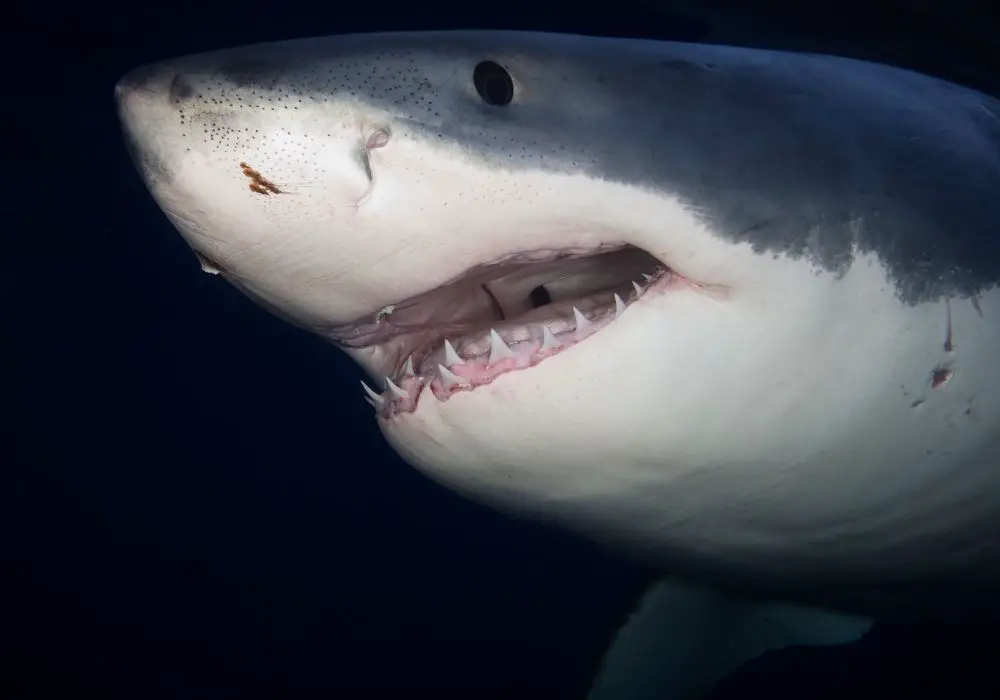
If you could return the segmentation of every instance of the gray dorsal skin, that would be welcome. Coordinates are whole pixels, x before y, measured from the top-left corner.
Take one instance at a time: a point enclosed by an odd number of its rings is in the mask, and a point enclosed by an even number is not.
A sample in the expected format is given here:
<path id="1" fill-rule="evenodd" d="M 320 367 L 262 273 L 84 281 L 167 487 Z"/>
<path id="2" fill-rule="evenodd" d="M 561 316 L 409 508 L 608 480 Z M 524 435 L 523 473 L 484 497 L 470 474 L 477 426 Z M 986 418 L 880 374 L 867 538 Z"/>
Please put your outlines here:
<path id="1" fill-rule="evenodd" d="M 653 591 L 610 650 L 598 688 L 619 688 L 618 660 L 668 659 L 672 674 L 634 673 L 668 681 L 665 698 L 695 696 L 742 659 L 790 643 L 827 643 L 848 640 L 867 624 L 848 615 L 970 621 L 1000 619 L 1000 230 L 1000 105 L 991 97 L 916 73 L 845 59 L 727 47 L 530 33 L 473 31 L 359 35 L 267 44 L 168 61 L 131 72 L 117 87 L 119 110 L 136 163 L 152 195 L 210 272 L 218 273 L 275 313 L 338 344 L 377 382 L 366 392 L 386 439 L 412 466 L 469 498 L 565 527 L 678 578 Z M 510 104 L 487 104 L 474 75 L 487 59 L 511 81 Z M 690 590 L 682 582 L 726 587 L 736 597 Z"/>
<path id="2" fill-rule="evenodd" d="M 420 137 L 474 149 L 477 158 L 491 166 L 535 171 L 578 172 L 617 182 L 665 190 L 694 205 L 711 202 L 713 235 L 750 244 L 756 251 L 804 258 L 828 271 L 843 272 L 858 251 L 875 250 L 896 285 L 898 294 L 909 303 L 980 293 L 1000 283 L 1000 237 L 993 235 L 1000 208 L 995 195 L 1000 143 L 1000 102 L 985 95 L 915 73 L 848 59 L 708 45 L 632 41 L 628 51 L 616 51 L 626 40 L 571 36 L 486 32 L 380 34 L 400 46 L 397 54 L 381 53 L 369 34 L 282 42 L 191 58 L 165 90 L 193 135 L 206 127 L 235 158 L 258 147 L 261 136 L 243 134 L 221 104 L 244 91 L 284 110 L 302 108 L 318 95 L 353 93 L 377 111 L 404 117 Z M 416 62 L 432 51 L 436 60 L 466 67 L 473 57 L 494 56 L 525 80 L 524 91 L 551 91 L 556 86 L 532 78 L 540 70 L 565 75 L 559 99 L 588 115 L 541 107 L 499 120 L 484 104 L 469 103 L 464 93 L 428 95 L 428 76 Z M 659 116 L 629 123 L 625 131 L 615 123 L 623 114 Z M 122 85 L 145 81 L 156 66 L 129 74 Z M 552 119 L 575 121 L 553 138 Z M 144 148 L 144 167 L 157 168 L 154 152 Z M 162 162 L 157 177 L 167 176 L 170 166 Z M 312 68 L 333 62 L 334 72 Z M 936 201 L 932 212 L 924 204 L 930 197 Z"/>

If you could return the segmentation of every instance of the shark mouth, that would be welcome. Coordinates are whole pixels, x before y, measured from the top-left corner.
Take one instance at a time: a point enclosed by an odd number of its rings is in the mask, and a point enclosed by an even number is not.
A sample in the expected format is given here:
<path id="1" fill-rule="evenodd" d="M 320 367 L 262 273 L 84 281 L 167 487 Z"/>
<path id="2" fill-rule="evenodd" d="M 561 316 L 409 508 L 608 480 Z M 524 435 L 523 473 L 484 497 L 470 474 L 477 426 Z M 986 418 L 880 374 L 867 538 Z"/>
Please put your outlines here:
<path id="1" fill-rule="evenodd" d="M 384 308 L 362 321 L 330 330 L 332 340 L 348 348 L 368 351 L 385 378 L 384 391 L 378 392 L 362 382 L 367 399 L 382 419 L 414 411 L 426 388 L 440 401 L 490 383 L 507 372 L 527 369 L 579 343 L 609 325 L 650 290 L 670 287 L 682 279 L 647 251 L 628 245 L 587 251 L 539 251 L 517 254 L 472 269 L 445 285 Z"/>

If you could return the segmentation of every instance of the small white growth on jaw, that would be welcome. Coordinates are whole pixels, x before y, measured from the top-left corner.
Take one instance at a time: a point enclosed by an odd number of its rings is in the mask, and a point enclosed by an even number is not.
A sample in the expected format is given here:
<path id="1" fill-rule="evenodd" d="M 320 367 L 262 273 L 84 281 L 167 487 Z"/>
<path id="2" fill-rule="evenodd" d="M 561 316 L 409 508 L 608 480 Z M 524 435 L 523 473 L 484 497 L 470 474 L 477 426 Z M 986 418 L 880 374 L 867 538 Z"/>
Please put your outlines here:
<path id="1" fill-rule="evenodd" d="M 207 274 L 216 275 L 220 274 L 220 269 L 210 262 L 207 258 L 196 252 L 195 254 L 200 266 L 201 270 Z"/>
<path id="2" fill-rule="evenodd" d="M 382 319 L 386 318 L 393 313 L 395 309 L 395 305 L 391 304 L 383 308 L 378 311 L 375 315 L 375 324 L 379 323 Z"/>

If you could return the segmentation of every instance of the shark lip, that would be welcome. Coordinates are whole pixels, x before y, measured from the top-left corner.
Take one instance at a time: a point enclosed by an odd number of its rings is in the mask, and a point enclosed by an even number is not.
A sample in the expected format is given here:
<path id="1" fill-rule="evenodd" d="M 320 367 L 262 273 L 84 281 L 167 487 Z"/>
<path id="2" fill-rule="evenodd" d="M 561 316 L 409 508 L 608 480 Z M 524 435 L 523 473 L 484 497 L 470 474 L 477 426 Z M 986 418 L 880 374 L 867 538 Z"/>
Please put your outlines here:
<path id="1" fill-rule="evenodd" d="M 368 351 L 385 377 L 384 389 L 380 394 L 362 382 L 369 402 L 383 419 L 414 411 L 426 388 L 441 402 L 460 392 L 474 390 L 507 373 L 527 369 L 579 343 L 610 325 L 649 290 L 668 287 L 682 279 L 656 258 L 638 247 L 624 245 L 590 250 L 535 251 L 517 254 L 469 270 L 449 283 L 384 308 L 358 322 L 332 329 L 331 339 L 346 347 Z"/>

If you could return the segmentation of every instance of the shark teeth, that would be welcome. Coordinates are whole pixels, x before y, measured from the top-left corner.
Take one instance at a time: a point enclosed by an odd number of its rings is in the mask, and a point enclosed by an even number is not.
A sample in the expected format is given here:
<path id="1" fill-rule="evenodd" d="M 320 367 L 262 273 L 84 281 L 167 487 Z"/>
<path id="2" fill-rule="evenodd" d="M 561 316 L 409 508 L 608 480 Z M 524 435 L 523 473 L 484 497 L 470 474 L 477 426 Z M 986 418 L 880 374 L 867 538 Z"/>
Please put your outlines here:
<path id="1" fill-rule="evenodd" d="M 554 350 L 560 348 L 562 344 L 551 331 L 547 325 L 542 325 L 543 333 L 543 339 L 540 351 Z"/>
<path id="2" fill-rule="evenodd" d="M 460 357 L 455 349 L 448 339 L 444 339 L 444 343 L 445 359 L 448 366 L 464 364 L 464 360 Z"/>
<path id="3" fill-rule="evenodd" d="M 613 294 L 613 312 L 603 306 L 594 316 L 588 316 L 576 306 L 572 307 L 573 320 L 559 319 L 539 324 L 491 328 L 487 334 L 465 338 L 460 346 L 467 357 L 463 358 L 449 339 L 444 339 L 441 348 L 424 357 L 415 369 L 412 356 L 408 356 L 395 377 L 385 376 L 385 390 L 380 394 L 361 381 L 366 401 L 384 418 L 400 412 L 413 410 L 424 388 L 428 387 L 442 402 L 454 393 L 489 383 L 498 376 L 512 370 L 528 368 L 579 342 L 621 316 L 629 306 L 645 292 L 645 286 L 633 280 L 634 295 L 627 302 L 617 293 Z M 646 285 L 655 283 L 661 270 L 654 275 L 642 274 Z"/>
<path id="4" fill-rule="evenodd" d="M 385 402 L 382 396 L 380 395 L 372 389 L 362 380 L 361 384 L 366 394 L 366 399 L 370 405 L 376 408 L 381 408 Z"/>
<path id="5" fill-rule="evenodd" d="M 626 306 L 624 302 L 617 293 L 614 295 L 615 307 L 615 317 L 617 318 L 625 310 Z"/>
<path id="6" fill-rule="evenodd" d="M 516 354 L 510 349 L 497 332 L 497 331 L 491 328 L 490 333 L 491 344 L 490 353 L 487 363 L 490 367 L 503 360 L 516 357 Z"/>
<path id="7" fill-rule="evenodd" d="M 454 373 L 442 364 L 438 364 L 438 369 L 442 382 L 446 388 L 468 384 L 468 381 Z"/>
<path id="8" fill-rule="evenodd" d="M 394 395 L 398 398 L 406 398 L 410 395 L 404 390 L 398 386 L 387 376 L 385 379 L 387 389 Z"/>

